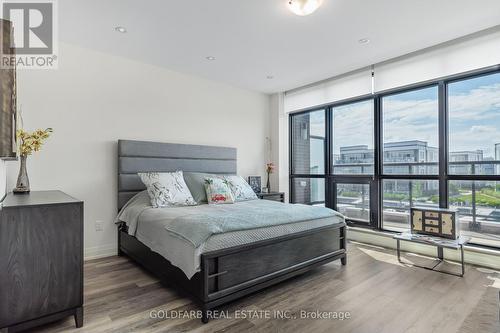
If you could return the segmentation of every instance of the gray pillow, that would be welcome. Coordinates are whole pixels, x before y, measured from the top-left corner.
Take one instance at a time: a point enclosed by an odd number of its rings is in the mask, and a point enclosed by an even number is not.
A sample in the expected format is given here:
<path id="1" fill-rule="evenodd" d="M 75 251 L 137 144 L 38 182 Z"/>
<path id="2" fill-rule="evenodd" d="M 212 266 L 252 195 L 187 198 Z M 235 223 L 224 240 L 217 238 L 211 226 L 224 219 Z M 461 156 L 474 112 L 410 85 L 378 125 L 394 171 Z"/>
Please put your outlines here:
<path id="1" fill-rule="evenodd" d="M 184 172 L 184 180 L 192 195 L 194 200 L 198 203 L 207 203 L 207 197 L 205 187 L 205 178 L 217 177 L 216 175 L 207 173 L 189 172 Z"/>

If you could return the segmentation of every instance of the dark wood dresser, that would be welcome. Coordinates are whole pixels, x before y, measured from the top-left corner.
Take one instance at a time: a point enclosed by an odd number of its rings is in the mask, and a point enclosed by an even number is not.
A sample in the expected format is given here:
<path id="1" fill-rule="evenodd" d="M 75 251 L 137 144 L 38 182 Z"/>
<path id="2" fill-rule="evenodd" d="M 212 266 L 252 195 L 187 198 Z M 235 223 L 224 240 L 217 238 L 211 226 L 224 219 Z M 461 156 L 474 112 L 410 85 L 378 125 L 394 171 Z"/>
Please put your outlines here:
<path id="1" fill-rule="evenodd" d="M 0 333 L 19 331 L 72 315 L 75 317 L 76 327 L 82 327 L 83 320 L 83 202 L 76 199 L 60 191 L 35 191 L 28 194 L 6 194 L 0 213 Z"/>

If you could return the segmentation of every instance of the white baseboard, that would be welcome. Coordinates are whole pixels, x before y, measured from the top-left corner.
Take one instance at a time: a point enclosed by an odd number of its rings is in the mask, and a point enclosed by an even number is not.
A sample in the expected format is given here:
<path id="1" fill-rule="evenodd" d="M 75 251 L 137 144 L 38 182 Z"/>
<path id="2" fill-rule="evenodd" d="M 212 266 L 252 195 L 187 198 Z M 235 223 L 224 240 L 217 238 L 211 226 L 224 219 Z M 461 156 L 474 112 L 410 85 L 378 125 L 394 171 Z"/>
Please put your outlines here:
<path id="1" fill-rule="evenodd" d="M 115 244 L 111 244 L 109 245 L 99 246 L 93 247 L 89 247 L 84 249 L 84 260 L 89 260 L 113 256 L 117 255 L 117 245 Z"/>

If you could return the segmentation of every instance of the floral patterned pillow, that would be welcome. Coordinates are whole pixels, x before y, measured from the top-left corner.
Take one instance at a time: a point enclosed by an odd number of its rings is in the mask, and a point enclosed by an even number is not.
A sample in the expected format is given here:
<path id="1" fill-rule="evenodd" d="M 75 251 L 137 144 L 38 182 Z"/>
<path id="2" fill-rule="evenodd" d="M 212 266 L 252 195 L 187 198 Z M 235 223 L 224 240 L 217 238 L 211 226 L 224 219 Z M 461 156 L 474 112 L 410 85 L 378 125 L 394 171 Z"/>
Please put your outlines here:
<path id="1" fill-rule="evenodd" d="M 227 181 L 236 201 L 240 201 L 253 200 L 258 199 L 255 193 L 251 187 L 241 176 L 233 175 L 226 175 L 222 177 Z"/>
<path id="2" fill-rule="evenodd" d="M 205 189 L 207 194 L 208 204 L 217 204 L 234 203 L 234 198 L 227 181 L 224 179 L 216 177 L 206 177 L 205 180 Z"/>
<path id="3" fill-rule="evenodd" d="M 188 206 L 197 204 L 193 198 L 184 180 L 182 171 L 175 172 L 160 173 L 158 172 L 138 173 L 142 181 L 146 186 L 153 208 L 180 206 Z"/>

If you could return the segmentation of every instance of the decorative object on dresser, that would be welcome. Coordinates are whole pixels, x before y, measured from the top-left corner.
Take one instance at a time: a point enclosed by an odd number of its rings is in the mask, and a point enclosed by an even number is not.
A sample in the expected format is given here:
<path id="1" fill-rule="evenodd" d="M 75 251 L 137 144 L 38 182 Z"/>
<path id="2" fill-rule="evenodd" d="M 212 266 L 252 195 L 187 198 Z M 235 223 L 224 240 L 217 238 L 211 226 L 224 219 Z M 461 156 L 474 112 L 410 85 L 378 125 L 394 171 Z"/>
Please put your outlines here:
<path id="1" fill-rule="evenodd" d="M 275 167 L 274 163 L 271 162 L 266 164 L 267 181 L 266 184 L 266 192 L 269 193 L 271 192 L 270 181 L 270 173 L 271 175 L 274 171 Z"/>
<path id="2" fill-rule="evenodd" d="M 3 66 L 0 70 L 0 154 L 0 158 L 9 159 L 16 159 L 16 100 L 16 70 L 7 66 Z M 14 48 L 10 46 L 13 45 L 11 38 L 13 38 L 13 27 L 11 21 L 0 19 L 1 46 L 3 60 L 15 55 Z"/>
<path id="3" fill-rule="evenodd" d="M 30 193 L 30 186 L 26 166 L 27 157 L 34 152 L 39 152 L 45 140 L 49 137 L 51 132 L 53 131 L 51 127 L 44 130 L 39 129 L 31 133 L 24 131 L 26 130 L 21 129 L 17 131 L 17 137 L 20 143 L 19 147 L 19 151 L 21 158 L 20 164 L 20 168 L 16 185 L 16 188 L 13 189 L 13 193 L 18 194 Z"/>
<path id="4" fill-rule="evenodd" d="M 248 182 L 256 194 L 261 193 L 262 189 L 261 188 L 261 177 L 259 176 L 249 176 L 248 178 Z"/>
<path id="5" fill-rule="evenodd" d="M 73 315 L 77 327 L 82 327 L 83 320 L 83 202 L 76 199 L 60 191 L 34 191 L 23 196 L 8 194 L 4 200 L 0 216 L 0 333 L 23 330 Z"/>
<path id="6" fill-rule="evenodd" d="M 416 207 L 411 209 L 411 232 L 414 233 L 432 235 L 452 239 L 456 239 L 459 237 L 459 233 L 457 229 L 456 216 L 455 210 L 435 208 L 422 208 Z"/>
<path id="7" fill-rule="evenodd" d="M 285 203 L 284 192 L 270 192 L 268 193 L 258 193 L 257 196 L 260 199 L 277 201 Z"/>

